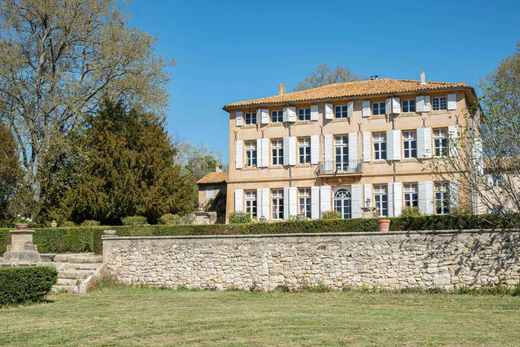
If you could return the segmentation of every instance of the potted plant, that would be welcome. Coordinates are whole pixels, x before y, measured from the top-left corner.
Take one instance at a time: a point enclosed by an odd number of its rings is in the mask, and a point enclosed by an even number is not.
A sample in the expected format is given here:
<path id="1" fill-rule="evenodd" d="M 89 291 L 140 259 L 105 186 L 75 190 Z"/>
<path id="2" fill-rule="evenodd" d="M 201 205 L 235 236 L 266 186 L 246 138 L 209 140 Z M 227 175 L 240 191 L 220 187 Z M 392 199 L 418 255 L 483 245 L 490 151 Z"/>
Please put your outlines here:
<path id="1" fill-rule="evenodd" d="M 20 216 L 16 218 L 15 222 L 15 226 L 17 230 L 25 230 L 27 229 L 29 224 L 31 221 L 30 219 L 23 217 Z"/>
<path id="2" fill-rule="evenodd" d="M 378 210 L 376 211 L 377 219 L 378 231 L 383 232 L 388 232 L 390 227 L 391 221 L 388 217 L 385 216 L 381 216 Z"/>

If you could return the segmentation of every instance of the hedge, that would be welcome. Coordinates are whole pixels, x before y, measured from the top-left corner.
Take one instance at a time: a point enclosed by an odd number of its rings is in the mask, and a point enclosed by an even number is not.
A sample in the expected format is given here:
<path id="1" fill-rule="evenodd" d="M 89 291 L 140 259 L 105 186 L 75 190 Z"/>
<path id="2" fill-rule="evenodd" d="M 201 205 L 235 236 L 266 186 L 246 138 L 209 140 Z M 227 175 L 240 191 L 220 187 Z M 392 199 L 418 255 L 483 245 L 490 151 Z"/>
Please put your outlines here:
<path id="1" fill-rule="evenodd" d="M 290 221 L 274 223 L 264 223 L 201 225 L 168 225 L 124 226 L 78 227 L 45 228 L 37 229 L 34 239 L 40 253 L 92 252 L 101 253 L 102 249 L 101 238 L 104 229 L 111 229 L 116 230 L 118 236 L 156 236 L 207 235 L 297 233 L 350 232 L 377 231 L 377 219 L 341 219 L 339 220 L 300 221 Z M 520 228 L 520 214 L 515 214 L 508 217 L 497 215 L 457 215 L 409 217 L 392 218 L 391 231 L 406 230 L 490 229 Z M 0 253 L 4 252 L 6 247 L 10 242 L 8 229 L 0 229 Z"/>
<path id="2" fill-rule="evenodd" d="M 22 267 L 8 267 L 0 268 L 0 306 L 14 305 L 42 301 L 49 292 L 57 280 L 57 271 L 55 267 L 41 266 L 24 266 Z"/>

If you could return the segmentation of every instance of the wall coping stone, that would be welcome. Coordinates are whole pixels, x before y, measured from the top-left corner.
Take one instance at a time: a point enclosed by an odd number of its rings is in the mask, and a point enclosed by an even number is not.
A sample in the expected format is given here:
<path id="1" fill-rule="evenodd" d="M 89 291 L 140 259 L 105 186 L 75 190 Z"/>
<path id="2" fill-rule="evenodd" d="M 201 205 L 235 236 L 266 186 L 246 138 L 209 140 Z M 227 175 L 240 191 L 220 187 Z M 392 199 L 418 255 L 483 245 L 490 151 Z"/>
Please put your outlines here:
<path id="1" fill-rule="evenodd" d="M 403 231 L 397 231 L 381 232 L 377 231 L 367 232 L 346 232 L 314 233 L 305 233 L 261 234 L 242 234 L 220 235 L 186 235 L 142 236 L 102 236 L 102 241 L 121 240 L 140 240 L 177 239 L 246 239 L 250 238 L 254 239 L 263 238 L 277 238 L 300 237 L 308 237 L 341 236 L 345 237 L 366 236 L 372 236 L 376 237 L 381 236 L 410 235 L 445 235 L 466 234 L 503 233 L 520 233 L 520 229 L 476 229 L 454 230 L 425 230 Z"/>

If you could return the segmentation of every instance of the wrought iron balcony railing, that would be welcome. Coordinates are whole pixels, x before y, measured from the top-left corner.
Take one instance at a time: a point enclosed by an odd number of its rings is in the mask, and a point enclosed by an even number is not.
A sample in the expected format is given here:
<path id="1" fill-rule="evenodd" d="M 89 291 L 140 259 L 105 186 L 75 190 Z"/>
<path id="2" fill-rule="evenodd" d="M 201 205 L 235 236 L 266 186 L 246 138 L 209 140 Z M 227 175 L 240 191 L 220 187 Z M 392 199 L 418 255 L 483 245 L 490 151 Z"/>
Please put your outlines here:
<path id="1" fill-rule="evenodd" d="M 317 174 L 320 175 L 336 175 L 334 176 L 343 175 L 354 175 L 362 173 L 362 161 L 358 161 L 340 162 L 330 161 L 326 161 L 322 162 L 318 165 Z"/>

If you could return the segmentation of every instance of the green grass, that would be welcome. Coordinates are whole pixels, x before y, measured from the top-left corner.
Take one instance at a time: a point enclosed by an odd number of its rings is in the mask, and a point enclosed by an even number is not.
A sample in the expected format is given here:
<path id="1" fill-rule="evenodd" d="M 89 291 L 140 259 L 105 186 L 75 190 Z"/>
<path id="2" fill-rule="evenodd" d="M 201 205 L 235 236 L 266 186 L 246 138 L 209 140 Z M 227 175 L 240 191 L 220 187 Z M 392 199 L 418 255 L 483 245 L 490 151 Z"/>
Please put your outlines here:
<path id="1" fill-rule="evenodd" d="M 361 292 L 289 293 L 281 292 L 267 293 L 172 290 L 146 288 L 106 287 L 82 296 L 63 294 L 49 296 L 50 302 L 0 310 L 0 344 L 24 346 L 33 345 L 101 345 L 140 346 L 170 345 L 187 346 L 213 345 L 232 346 L 322 346 L 353 344 L 358 345 L 498 345 L 503 346 L 519 344 L 520 296 L 481 295 L 366 293 Z"/>

